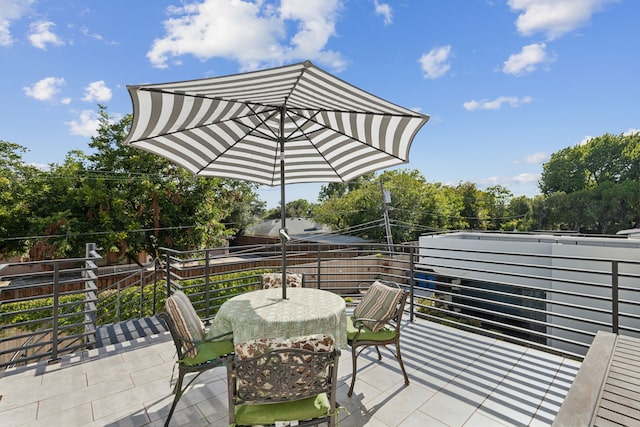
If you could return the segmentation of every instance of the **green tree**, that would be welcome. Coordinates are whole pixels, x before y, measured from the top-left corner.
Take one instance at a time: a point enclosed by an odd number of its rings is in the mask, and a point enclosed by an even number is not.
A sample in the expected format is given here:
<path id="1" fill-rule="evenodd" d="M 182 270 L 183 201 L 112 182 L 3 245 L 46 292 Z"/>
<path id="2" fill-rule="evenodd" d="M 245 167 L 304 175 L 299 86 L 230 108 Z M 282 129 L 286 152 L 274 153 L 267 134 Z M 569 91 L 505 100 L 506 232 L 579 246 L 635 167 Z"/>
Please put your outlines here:
<path id="1" fill-rule="evenodd" d="M 502 229 L 506 231 L 514 230 L 523 231 L 530 231 L 535 228 L 534 213 L 534 200 L 524 196 L 517 196 L 519 197 L 514 197 L 509 201 L 507 209 L 508 220 L 503 224 Z"/>
<path id="2" fill-rule="evenodd" d="M 375 172 L 372 172 L 358 177 L 348 182 L 333 182 L 322 186 L 318 198 L 318 202 L 323 202 L 333 197 L 338 197 L 343 196 L 350 191 L 358 189 L 364 184 L 371 181 L 375 178 Z"/>
<path id="3" fill-rule="evenodd" d="M 40 174 L 39 170 L 32 166 L 25 165 L 21 156 L 26 152 L 26 148 L 14 143 L 0 140 L 0 237 L 0 254 L 5 257 L 25 254 L 27 247 L 25 240 L 16 238 L 27 235 L 32 217 L 32 203 L 33 197 L 32 192 L 36 187 L 30 184 L 30 180 Z"/>
<path id="4" fill-rule="evenodd" d="M 628 161 L 628 167 L 623 173 L 621 179 L 624 180 L 631 180 L 640 181 L 640 132 L 636 132 L 625 136 L 625 146 L 623 150 L 623 154 Z"/>
<path id="5" fill-rule="evenodd" d="M 586 232 L 611 233 L 623 228 L 638 227 L 636 197 L 638 190 L 640 174 L 640 133 L 615 135 L 607 134 L 590 139 L 587 143 L 563 149 L 552 155 L 549 162 L 544 165 L 540 183 L 540 187 L 546 197 L 544 202 L 549 224 L 564 229 Z"/>
<path id="6" fill-rule="evenodd" d="M 197 249 L 222 245 L 228 237 L 249 226 L 255 215 L 263 212 L 264 204 L 257 199 L 255 184 L 227 179 L 198 177 L 162 158 L 122 143 L 128 131 L 131 119 L 130 115 L 116 121 L 109 116 L 105 108 L 100 105 L 100 124 L 97 136 L 92 138 L 89 144 L 93 151 L 89 156 L 77 151 L 69 153 L 61 165 L 52 164 L 49 171 L 39 175 L 31 206 L 34 213 L 30 223 L 30 236 L 42 236 L 28 243 L 33 258 L 75 256 L 83 254 L 85 242 L 93 242 L 118 257 L 135 257 L 141 250 L 153 254 L 159 245 L 180 249 Z"/>
<path id="7" fill-rule="evenodd" d="M 548 195 L 559 192 L 569 193 L 587 188 L 587 174 L 583 162 L 583 148 L 577 145 L 565 148 L 556 153 L 552 154 L 549 161 L 543 165 L 543 169 L 539 183 L 539 187 L 544 195 Z"/>
<path id="8" fill-rule="evenodd" d="M 345 193 L 334 192 L 314 209 L 314 218 L 336 230 L 350 233 L 373 241 L 386 242 L 386 234 L 383 207 L 383 189 L 389 191 L 391 199 L 387 206 L 393 241 L 397 243 L 415 240 L 424 231 L 427 224 L 436 224 L 439 219 L 436 196 L 439 186 L 429 186 L 419 171 L 394 170 L 386 171 L 376 178 L 371 176 L 368 181 L 362 180 Z"/>
<path id="9" fill-rule="evenodd" d="M 305 199 L 298 199 L 293 201 L 292 201 L 285 204 L 285 209 L 286 217 L 292 218 L 294 217 L 307 218 L 311 217 L 314 205 Z M 281 218 L 281 207 L 280 207 L 270 209 L 265 215 L 264 218 L 267 219 L 277 219 Z"/>
<path id="10" fill-rule="evenodd" d="M 437 229 L 451 230 L 452 229 L 463 229 L 468 227 L 468 222 L 462 215 L 464 208 L 464 196 L 454 187 L 437 183 L 430 183 L 426 185 L 432 189 L 428 191 L 427 197 L 433 201 L 433 207 L 431 211 L 434 214 L 433 221 L 427 221 L 424 223 Z"/>
<path id="11" fill-rule="evenodd" d="M 509 217 L 508 208 L 510 200 L 513 196 L 513 193 L 505 187 L 500 185 L 496 185 L 486 189 L 484 192 L 484 197 L 483 204 L 486 208 L 486 212 L 488 217 L 486 224 L 487 228 L 493 230 L 498 230 L 502 229 L 503 224 L 511 220 Z"/>
<path id="12" fill-rule="evenodd" d="M 478 189 L 474 183 L 469 182 L 459 183 L 455 190 L 460 194 L 463 204 L 461 215 L 465 221 L 462 228 L 468 228 L 476 230 L 486 230 L 487 228 L 488 212 L 485 205 L 486 201 L 482 191 Z"/>
<path id="13" fill-rule="evenodd" d="M 605 182 L 619 182 L 628 168 L 628 160 L 623 153 L 626 145 L 625 137 L 621 135 L 606 134 L 598 137 L 591 138 L 583 148 L 583 163 L 586 170 L 588 182 L 591 184 L 590 187 L 599 185 Z"/>

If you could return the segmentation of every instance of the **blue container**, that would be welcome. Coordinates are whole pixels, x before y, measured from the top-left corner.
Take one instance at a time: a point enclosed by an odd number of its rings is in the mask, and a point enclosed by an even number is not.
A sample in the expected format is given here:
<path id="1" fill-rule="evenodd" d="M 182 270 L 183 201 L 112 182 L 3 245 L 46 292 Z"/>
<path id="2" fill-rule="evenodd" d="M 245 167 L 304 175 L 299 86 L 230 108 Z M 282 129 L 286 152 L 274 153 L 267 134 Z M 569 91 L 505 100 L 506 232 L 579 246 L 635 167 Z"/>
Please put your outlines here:
<path id="1" fill-rule="evenodd" d="M 415 285 L 421 288 L 435 290 L 435 277 L 433 274 L 425 273 L 415 273 Z"/>

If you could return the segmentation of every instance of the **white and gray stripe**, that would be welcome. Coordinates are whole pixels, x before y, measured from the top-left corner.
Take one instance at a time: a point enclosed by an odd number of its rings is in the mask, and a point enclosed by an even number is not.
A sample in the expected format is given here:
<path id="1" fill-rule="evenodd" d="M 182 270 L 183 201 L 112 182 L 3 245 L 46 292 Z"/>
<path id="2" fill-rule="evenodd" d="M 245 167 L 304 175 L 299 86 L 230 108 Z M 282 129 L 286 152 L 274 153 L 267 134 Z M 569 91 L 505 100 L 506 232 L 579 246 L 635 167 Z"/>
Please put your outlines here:
<path id="1" fill-rule="evenodd" d="M 284 141 L 286 183 L 347 181 L 369 172 L 407 162 L 410 146 L 417 133 L 430 117 L 386 101 L 349 84 L 308 62 L 242 74 L 181 82 L 128 86 L 133 105 L 133 124 L 125 143 L 162 156 L 200 175 L 242 179 L 272 186 L 281 185 L 280 162 L 280 140 Z M 285 107 L 282 138 L 280 138 L 281 111 Z"/>

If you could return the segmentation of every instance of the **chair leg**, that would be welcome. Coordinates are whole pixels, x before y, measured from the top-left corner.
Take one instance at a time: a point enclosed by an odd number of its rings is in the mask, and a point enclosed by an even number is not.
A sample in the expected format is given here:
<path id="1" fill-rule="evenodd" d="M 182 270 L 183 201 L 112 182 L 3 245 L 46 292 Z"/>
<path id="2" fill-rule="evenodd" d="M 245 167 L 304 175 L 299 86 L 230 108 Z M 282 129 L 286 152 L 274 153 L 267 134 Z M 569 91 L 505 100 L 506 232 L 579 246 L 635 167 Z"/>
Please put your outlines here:
<path id="1" fill-rule="evenodd" d="M 380 350 L 379 351 L 379 346 L 375 346 L 376 352 L 377 350 L 378 360 L 380 361 L 382 360 L 382 356 Z"/>
<path id="2" fill-rule="evenodd" d="M 350 397 L 352 396 L 356 379 L 357 367 L 357 357 L 356 346 L 352 344 L 351 348 L 352 352 L 352 378 L 350 387 L 347 396 Z"/>
<path id="3" fill-rule="evenodd" d="M 402 359 L 400 349 L 400 343 L 398 339 L 396 342 L 396 358 L 397 358 L 401 368 L 401 370 L 403 374 L 405 382 L 405 385 L 409 385 L 409 380 Z"/>
<path id="4" fill-rule="evenodd" d="M 179 400 L 183 393 L 182 386 L 185 373 L 182 369 L 179 369 L 178 379 L 175 386 L 173 390 L 174 398 L 168 415 L 165 422 L 164 426 L 167 427 L 169 426 L 171 418 Z"/>

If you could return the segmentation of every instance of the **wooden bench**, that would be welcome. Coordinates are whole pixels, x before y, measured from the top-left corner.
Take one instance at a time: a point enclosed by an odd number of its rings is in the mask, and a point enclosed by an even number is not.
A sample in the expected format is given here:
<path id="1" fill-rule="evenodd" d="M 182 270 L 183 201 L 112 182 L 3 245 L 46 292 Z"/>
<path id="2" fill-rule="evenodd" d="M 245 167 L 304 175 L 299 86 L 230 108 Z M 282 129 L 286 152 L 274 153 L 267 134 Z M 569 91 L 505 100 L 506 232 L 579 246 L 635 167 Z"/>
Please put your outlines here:
<path id="1" fill-rule="evenodd" d="M 640 339 L 599 331 L 594 339 L 554 422 L 553 427 L 621 426 L 640 426 Z"/>

